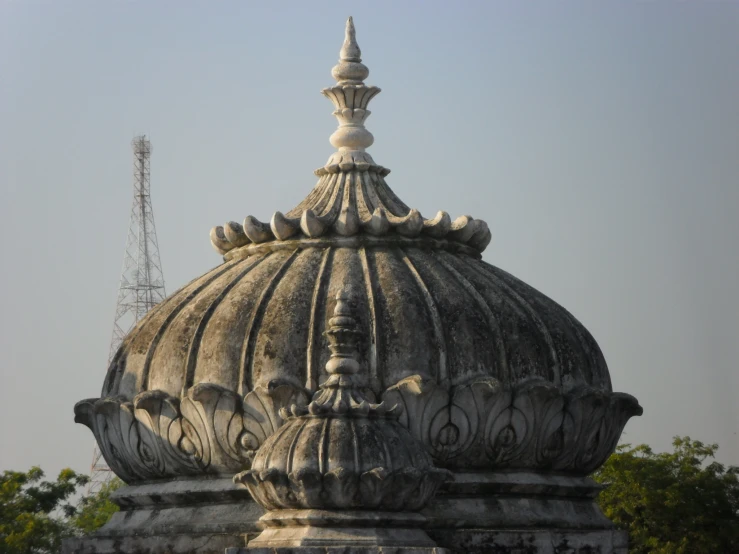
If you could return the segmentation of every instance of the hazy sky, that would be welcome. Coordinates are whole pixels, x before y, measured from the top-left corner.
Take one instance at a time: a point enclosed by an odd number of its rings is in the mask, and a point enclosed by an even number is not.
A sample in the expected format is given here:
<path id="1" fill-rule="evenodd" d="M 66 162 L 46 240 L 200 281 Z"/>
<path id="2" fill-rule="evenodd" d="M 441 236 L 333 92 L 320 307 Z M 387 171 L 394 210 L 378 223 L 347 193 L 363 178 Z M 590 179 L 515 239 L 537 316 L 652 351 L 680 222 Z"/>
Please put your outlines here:
<path id="1" fill-rule="evenodd" d="M 132 193 L 131 137 L 144 132 L 152 139 L 152 196 L 168 293 L 221 262 L 208 241 L 210 227 L 251 214 L 267 221 L 274 211 L 291 209 L 316 183 L 312 170 L 323 165 L 333 149 L 327 141 L 336 124 L 330 104 L 318 91 L 331 84 L 346 17 L 353 14 L 370 83 L 382 87 L 367 124 L 377 140 L 370 151 L 377 162 L 394 170 L 388 179 L 397 194 L 428 217 L 440 209 L 486 219 L 494 236 L 484 259 L 520 277 L 568 308 L 596 337 L 608 361 L 615 389 L 636 395 L 646 412 L 628 423 L 624 440 L 666 450 L 675 434 L 720 444 L 719 460 L 739 465 L 739 181 L 739 2 L 225 2 L 7 1 L 0 1 L 0 241 L 0 468 L 21 470 L 37 463 L 52 474 L 65 466 L 87 472 L 92 452 L 92 433 L 73 421 L 73 404 L 80 399 L 98 396 L 104 377 Z"/>

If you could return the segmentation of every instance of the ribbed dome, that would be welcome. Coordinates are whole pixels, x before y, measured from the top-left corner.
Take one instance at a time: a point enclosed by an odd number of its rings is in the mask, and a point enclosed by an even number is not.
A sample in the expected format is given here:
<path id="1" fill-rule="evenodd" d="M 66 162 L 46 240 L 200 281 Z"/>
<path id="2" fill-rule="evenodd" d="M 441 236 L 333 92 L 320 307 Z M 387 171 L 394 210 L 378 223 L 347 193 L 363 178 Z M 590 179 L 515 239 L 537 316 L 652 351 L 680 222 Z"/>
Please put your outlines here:
<path id="1" fill-rule="evenodd" d="M 359 350 L 370 387 L 377 395 L 407 376 L 418 375 L 452 387 L 480 377 L 493 377 L 508 386 L 538 378 L 567 390 L 584 385 L 611 391 L 608 370 L 598 346 L 586 329 L 561 306 L 507 273 L 457 249 L 408 240 L 368 242 L 345 247 L 339 238 L 310 245 L 294 241 L 261 247 L 229 261 L 177 291 L 149 313 L 125 340 L 110 368 L 102 395 L 131 398 L 146 390 L 160 390 L 179 397 L 199 383 L 213 383 L 243 395 L 255 387 L 277 380 L 314 390 L 325 376 L 323 368 L 329 356 L 324 332 L 334 305 L 333 296 L 348 284 L 353 286 L 362 327 L 371 331 Z"/>
<path id="2" fill-rule="evenodd" d="M 507 273 L 479 259 L 491 237 L 486 223 L 465 215 L 453 221 L 444 211 L 427 220 L 398 199 L 383 179 L 390 171 L 377 165 L 365 150 L 374 140 L 364 126 L 369 99 L 380 91 L 361 82 L 365 74 L 352 33 L 347 58 L 334 69 L 340 83 L 323 92 L 335 105 L 339 128 L 330 139 L 338 150 L 318 173 L 319 182 L 305 200 L 285 216 L 277 211 L 268 225 L 248 216 L 243 223 L 214 228 L 210 238 L 225 262 L 179 290 L 151 311 L 124 340 L 108 371 L 101 398 L 84 401 L 76 406 L 77 419 L 91 427 L 110 466 L 126 480 L 206 473 L 235 473 L 249 463 L 249 455 L 284 423 L 278 412 L 293 403 L 305 404 L 324 379 L 329 352 L 324 333 L 339 290 L 351 289 L 360 328 L 366 331 L 358 348 L 359 361 L 366 370 L 357 377 L 375 399 L 390 399 L 406 407 L 402 421 L 442 466 L 461 468 L 534 468 L 587 473 L 603 462 L 613 449 L 628 418 L 642 411 L 632 396 L 612 392 L 608 370 L 600 350 L 589 332 L 559 304 Z"/>

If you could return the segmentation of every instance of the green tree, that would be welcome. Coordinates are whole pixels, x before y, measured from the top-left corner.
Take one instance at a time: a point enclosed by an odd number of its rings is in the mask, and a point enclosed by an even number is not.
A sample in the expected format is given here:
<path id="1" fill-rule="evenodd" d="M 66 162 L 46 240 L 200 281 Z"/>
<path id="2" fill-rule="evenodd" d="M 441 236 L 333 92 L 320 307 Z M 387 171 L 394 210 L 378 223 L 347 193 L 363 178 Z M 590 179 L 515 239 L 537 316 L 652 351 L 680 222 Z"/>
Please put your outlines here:
<path id="1" fill-rule="evenodd" d="M 3 554 L 42 554 L 58 552 L 63 538 L 74 533 L 67 520 L 76 510 L 68 501 L 74 495 L 78 488 L 88 482 L 87 476 L 78 474 L 70 469 L 65 469 L 61 471 L 56 481 L 43 481 L 44 473 L 39 467 L 33 467 L 26 473 L 5 470 L 0 477 L 0 547 Z"/>
<path id="2" fill-rule="evenodd" d="M 629 531 L 630 552 L 637 554 L 698 554 L 739 553 L 739 467 L 732 466 L 726 467 L 714 460 L 719 445 L 707 445 L 686 437 L 675 437 L 673 441 L 674 452 L 668 453 L 654 453 L 648 445 L 622 445 L 593 476 L 596 481 L 611 485 L 599 495 L 599 503 L 605 514 L 620 527 Z"/>
<path id="3" fill-rule="evenodd" d="M 111 493 L 125 484 L 120 479 L 115 478 L 102 485 L 101 489 L 94 495 L 85 497 L 81 500 L 76 514 L 72 519 L 73 526 L 83 533 L 88 534 L 96 530 L 106 523 L 114 513 L 118 511 L 119 507 L 110 500 Z"/>

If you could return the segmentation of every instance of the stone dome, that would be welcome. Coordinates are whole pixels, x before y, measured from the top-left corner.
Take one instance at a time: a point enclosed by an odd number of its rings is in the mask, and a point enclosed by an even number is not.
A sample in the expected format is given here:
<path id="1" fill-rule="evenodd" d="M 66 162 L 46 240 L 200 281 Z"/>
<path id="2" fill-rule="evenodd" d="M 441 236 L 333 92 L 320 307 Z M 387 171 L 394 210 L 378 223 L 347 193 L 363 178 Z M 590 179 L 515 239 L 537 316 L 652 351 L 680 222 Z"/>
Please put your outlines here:
<path id="1" fill-rule="evenodd" d="M 359 236 L 275 241 L 230 252 L 225 263 L 180 289 L 150 312 L 128 336 L 112 362 L 102 394 L 132 398 L 145 391 L 160 390 L 177 397 L 203 382 L 242 394 L 276 380 L 313 391 L 321 382 L 328 353 L 323 332 L 334 306 L 333 295 L 348 284 L 353 285 L 361 325 L 369 331 L 359 350 L 367 369 L 366 382 L 377 395 L 406 377 L 417 375 L 445 386 L 457 386 L 478 378 L 492 378 L 507 386 L 540 379 L 567 391 L 583 386 L 611 391 L 609 373 L 600 349 L 588 331 L 561 306 L 506 272 L 479 259 L 479 254 L 450 241 L 415 239 L 393 236 L 380 238 Z"/>
<path id="2" fill-rule="evenodd" d="M 224 263 L 180 289 L 154 308 L 127 336 L 109 367 L 100 398 L 81 401 L 75 408 L 77 420 L 91 427 L 109 466 L 127 482 L 202 473 L 232 474 L 249 465 L 252 453 L 284 423 L 279 409 L 306 403 L 327 377 L 328 345 L 324 336 L 339 290 L 349 288 L 355 300 L 359 328 L 364 330 L 357 355 L 366 371 L 357 376 L 370 399 L 403 406 L 402 424 L 425 446 L 437 465 L 460 469 L 529 468 L 587 474 L 599 466 L 613 450 L 627 420 L 642 411 L 633 396 L 612 392 L 608 369 L 598 345 L 588 331 L 563 307 L 508 273 L 480 259 L 492 236 L 485 222 L 465 215 L 454 220 L 443 210 L 429 220 L 403 203 L 384 180 L 390 171 L 376 163 L 365 150 L 374 140 L 363 124 L 370 113 L 366 105 L 380 90 L 362 83 L 367 74 L 352 34 L 333 73 L 339 84 L 322 91 L 335 106 L 339 127 L 330 140 L 338 150 L 317 173 L 318 183 L 302 203 L 284 215 L 277 211 L 268 224 L 249 215 L 242 224 L 231 222 L 210 232 L 213 245 L 224 257 Z"/>

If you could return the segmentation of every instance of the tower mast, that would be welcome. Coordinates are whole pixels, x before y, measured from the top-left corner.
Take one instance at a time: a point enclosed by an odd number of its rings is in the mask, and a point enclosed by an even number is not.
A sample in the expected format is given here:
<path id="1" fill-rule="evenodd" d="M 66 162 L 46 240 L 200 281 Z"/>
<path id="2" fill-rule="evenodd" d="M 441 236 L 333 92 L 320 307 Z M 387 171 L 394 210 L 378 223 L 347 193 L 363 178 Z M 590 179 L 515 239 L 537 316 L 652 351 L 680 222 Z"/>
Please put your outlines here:
<path id="1" fill-rule="evenodd" d="M 109 354 L 108 365 L 110 364 L 124 338 L 133 327 L 148 311 L 165 298 L 166 293 L 150 194 L 150 171 L 151 143 L 144 134 L 133 139 L 134 167 L 133 175 L 134 195 L 126 244 Z M 96 445 L 93 453 L 88 490 L 88 494 L 96 491 L 113 476 Z"/>

